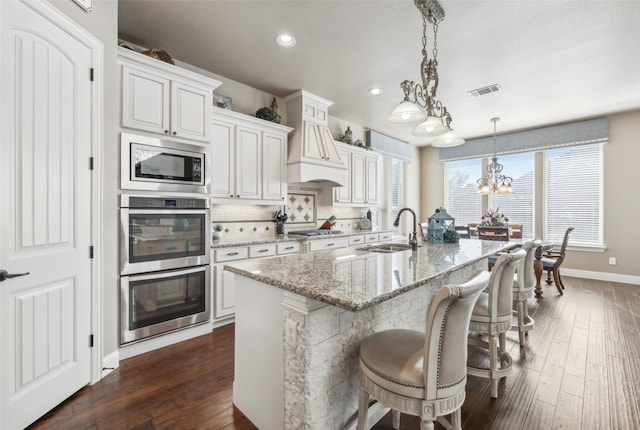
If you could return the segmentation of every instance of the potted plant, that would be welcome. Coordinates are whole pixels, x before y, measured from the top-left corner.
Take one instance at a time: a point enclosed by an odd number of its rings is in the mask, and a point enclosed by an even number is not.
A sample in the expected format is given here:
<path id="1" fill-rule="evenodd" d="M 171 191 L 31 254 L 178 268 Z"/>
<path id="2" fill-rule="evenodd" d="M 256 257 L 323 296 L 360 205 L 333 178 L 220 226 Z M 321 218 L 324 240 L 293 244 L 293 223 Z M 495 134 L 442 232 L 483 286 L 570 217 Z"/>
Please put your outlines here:
<path id="1" fill-rule="evenodd" d="M 279 124 L 281 120 L 281 116 L 277 112 L 278 105 L 277 104 L 275 96 L 272 102 L 271 107 L 263 107 L 259 109 L 256 112 L 255 116 L 261 119 Z"/>
<path id="2" fill-rule="evenodd" d="M 443 242 L 446 243 L 458 243 L 460 238 L 459 233 L 454 229 L 446 229 L 443 235 Z"/>
<path id="3" fill-rule="evenodd" d="M 213 228 L 213 238 L 214 240 L 219 239 L 221 239 L 222 235 L 223 226 L 220 224 L 215 224 Z"/>

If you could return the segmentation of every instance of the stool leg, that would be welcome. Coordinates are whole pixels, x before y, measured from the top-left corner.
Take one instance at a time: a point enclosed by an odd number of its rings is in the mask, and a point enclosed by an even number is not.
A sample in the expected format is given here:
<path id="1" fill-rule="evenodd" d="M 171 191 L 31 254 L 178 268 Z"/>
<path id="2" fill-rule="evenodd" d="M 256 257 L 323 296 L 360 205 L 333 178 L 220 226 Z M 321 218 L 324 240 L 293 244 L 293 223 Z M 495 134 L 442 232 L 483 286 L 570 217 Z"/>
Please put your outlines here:
<path id="1" fill-rule="evenodd" d="M 498 399 L 498 379 L 495 373 L 497 369 L 498 353 L 497 336 L 493 335 L 490 335 L 489 340 L 489 348 L 490 370 L 489 370 L 491 381 L 491 397 Z"/>
<path id="2" fill-rule="evenodd" d="M 420 430 L 434 430 L 434 424 L 432 421 L 422 420 L 421 419 L 420 426 Z"/>
<path id="3" fill-rule="evenodd" d="M 521 300 L 518 300 L 517 305 L 517 318 L 518 324 L 519 338 L 520 346 L 523 347 L 525 346 L 525 333 L 524 326 L 526 322 L 526 303 Z"/>
<path id="4" fill-rule="evenodd" d="M 360 389 L 359 397 L 358 418 L 357 426 L 357 430 L 367 430 L 368 411 L 369 395 L 367 391 Z"/>
<path id="5" fill-rule="evenodd" d="M 451 419 L 451 429 L 454 430 L 462 430 L 461 421 L 461 408 L 457 408 L 452 414 Z"/>
<path id="6" fill-rule="evenodd" d="M 392 409 L 392 428 L 395 430 L 399 430 L 400 426 L 400 412 L 394 409 Z"/>

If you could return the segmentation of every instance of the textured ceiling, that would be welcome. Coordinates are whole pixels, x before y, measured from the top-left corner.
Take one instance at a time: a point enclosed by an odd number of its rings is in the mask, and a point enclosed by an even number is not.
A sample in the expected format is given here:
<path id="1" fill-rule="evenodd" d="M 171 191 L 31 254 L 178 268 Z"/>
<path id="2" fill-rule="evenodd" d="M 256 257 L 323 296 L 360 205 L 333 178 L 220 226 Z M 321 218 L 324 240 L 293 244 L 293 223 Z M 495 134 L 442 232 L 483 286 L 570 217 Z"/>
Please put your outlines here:
<path id="1" fill-rule="evenodd" d="M 330 115 L 418 145 L 428 144 L 428 140 L 412 137 L 410 128 L 391 125 L 384 120 L 403 97 L 399 83 L 406 79 L 419 81 L 422 20 L 412 0 L 298 0 L 262 1 L 119 0 L 119 37 L 142 46 L 163 48 L 179 60 L 281 97 L 301 88 L 335 102 L 329 111 Z M 440 0 L 446 15 L 438 30 L 439 98 L 452 114 L 454 130 L 464 138 L 492 135 L 491 117 L 499 116 L 498 133 L 569 121 L 640 108 L 640 1 L 528 1 Z M 472 99 L 466 92 L 489 84 L 499 84 L 503 91 Z M 279 32 L 289 32 L 298 43 L 291 49 L 278 48 L 273 41 Z M 384 93 L 376 98 L 367 92 L 372 87 L 381 87 Z"/>

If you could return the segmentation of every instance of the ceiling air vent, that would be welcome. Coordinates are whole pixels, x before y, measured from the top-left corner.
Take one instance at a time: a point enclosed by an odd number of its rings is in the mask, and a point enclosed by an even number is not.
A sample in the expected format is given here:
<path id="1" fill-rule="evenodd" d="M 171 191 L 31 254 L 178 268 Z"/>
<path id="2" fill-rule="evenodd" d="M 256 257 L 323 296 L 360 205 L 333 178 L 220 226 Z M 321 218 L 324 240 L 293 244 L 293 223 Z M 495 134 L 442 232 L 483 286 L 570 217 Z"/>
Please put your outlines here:
<path id="1" fill-rule="evenodd" d="M 469 91 L 468 92 L 469 96 L 476 97 L 500 91 L 503 89 L 498 84 L 494 84 L 488 86 Z"/>

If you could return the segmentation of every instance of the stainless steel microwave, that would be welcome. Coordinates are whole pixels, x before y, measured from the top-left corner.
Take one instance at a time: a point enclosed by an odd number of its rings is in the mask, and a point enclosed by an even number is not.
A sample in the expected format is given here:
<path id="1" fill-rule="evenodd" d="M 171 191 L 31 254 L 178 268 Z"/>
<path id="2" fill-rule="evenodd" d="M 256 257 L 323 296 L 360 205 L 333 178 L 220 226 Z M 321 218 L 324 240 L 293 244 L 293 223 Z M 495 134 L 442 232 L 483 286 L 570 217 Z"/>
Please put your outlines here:
<path id="1" fill-rule="evenodd" d="M 125 190 L 137 190 L 160 191 L 194 193 L 209 193 L 210 181 L 210 156 L 207 147 L 187 144 L 159 138 L 137 135 L 126 133 L 121 133 L 121 188 Z"/>

